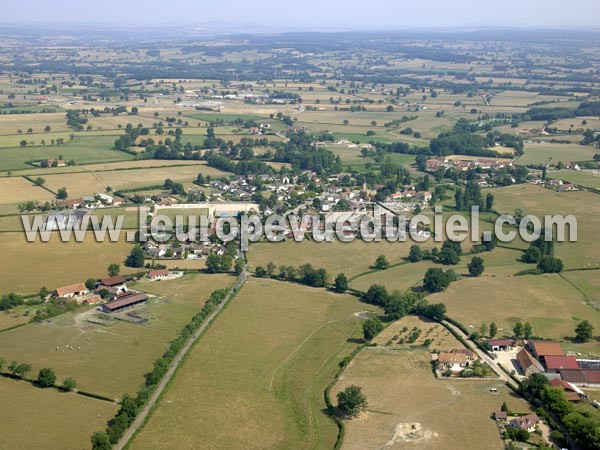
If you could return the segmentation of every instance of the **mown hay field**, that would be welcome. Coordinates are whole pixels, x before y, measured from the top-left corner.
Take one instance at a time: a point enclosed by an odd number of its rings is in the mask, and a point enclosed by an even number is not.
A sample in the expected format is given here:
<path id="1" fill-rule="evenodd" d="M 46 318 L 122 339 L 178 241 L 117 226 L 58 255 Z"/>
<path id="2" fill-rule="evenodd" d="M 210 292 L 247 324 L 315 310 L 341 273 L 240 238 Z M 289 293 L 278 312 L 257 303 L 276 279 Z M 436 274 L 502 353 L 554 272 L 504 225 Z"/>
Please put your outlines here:
<path id="1" fill-rule="evenodd" d="M 19 203 L 29 201 L 44 201 L 51 200 L 55 197 L 52 193 L 40 187 L 36 186 L 31 182 L 24 178 L 20 177 L 4 177 L 0 179 L 0 203 L 10 204 L 13 203 Z"/>

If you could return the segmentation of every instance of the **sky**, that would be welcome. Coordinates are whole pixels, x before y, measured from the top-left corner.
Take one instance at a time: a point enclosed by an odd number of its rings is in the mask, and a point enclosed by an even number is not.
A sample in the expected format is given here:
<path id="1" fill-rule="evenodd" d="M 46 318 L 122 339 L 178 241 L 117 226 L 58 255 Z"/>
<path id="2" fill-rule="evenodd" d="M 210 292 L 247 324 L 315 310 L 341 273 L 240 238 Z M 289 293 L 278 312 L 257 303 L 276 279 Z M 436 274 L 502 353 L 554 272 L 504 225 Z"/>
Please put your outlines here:
<path id="1" fill-rule="evenodd" d="M 2 23 L 40 23 L 52 25 L 69 24 L 97 24 L 141 27 L 165 24 L 178 25 L 200 25 L 210 22 L 224 22 L 295 30 L 386 29 L 466 27 L 473 26 L 503 26 L 525 28 L 565 28 L 600 27 L 600 0 L 500 0 L 496 1 L 474 0 L 301 0 L 294 1 L 272 0 L 177 0 L 170 2 L 151 0 L 107 0 L 82 2 L 78 0 L 25 0 L 25 2 L 9 1 L 3 7 Z"/>

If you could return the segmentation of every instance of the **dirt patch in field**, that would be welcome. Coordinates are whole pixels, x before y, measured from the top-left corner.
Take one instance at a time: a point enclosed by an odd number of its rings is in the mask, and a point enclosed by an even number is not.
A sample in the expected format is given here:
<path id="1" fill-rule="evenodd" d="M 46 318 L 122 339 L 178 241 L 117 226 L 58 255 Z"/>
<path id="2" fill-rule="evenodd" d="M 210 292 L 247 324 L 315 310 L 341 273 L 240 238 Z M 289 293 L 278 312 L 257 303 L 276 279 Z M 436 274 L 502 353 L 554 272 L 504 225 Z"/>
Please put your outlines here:
<path id="1" fill-rule="evenodd" d="M 428 441 L 439 436 L 437 432 L 426 430 L 423 427 L 420 423 L 398 423 L 395 428 L 393 436 L 391 440 L 389 440 L 383 448 L 386 449 L 391 447 L 395 444 L 401 442 L 417 442 Z"/>

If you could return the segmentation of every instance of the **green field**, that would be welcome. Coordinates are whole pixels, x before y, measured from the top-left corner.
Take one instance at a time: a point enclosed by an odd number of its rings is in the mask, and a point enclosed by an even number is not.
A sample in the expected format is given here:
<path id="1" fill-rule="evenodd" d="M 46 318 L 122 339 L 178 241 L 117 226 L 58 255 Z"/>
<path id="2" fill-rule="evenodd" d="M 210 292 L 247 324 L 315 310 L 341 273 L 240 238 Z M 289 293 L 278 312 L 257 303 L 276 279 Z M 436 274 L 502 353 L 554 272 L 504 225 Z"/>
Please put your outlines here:
<path id="1" fill-rule="evenodd" d="M 0 421 L 3 425 L 3 431 L 0 435 L 0 448 L 15 450 L 45 449 L 49 450 L 82 449 L 90 448 L 90 437 L 93 432 L 103 429 L 107 421 L 111 419 L 118 409 L 118 405 L 70 393 L 62 393 L 53 389 L 39 389 L 26 382 L 12 380 L 7 378 L 0 378 L 0 396 L 2 403 L 0 410 Z"/>
<path id="2" fill-rule="evenodd" d="M 485 275 L 481 277 L 464 279 L 451 284 L 447 291 L 429 296 L 431 302 L 440 302 L 446 305 L 449 317 L 457 320 L 465 326 L 473 326 L 476 331 L 481 324 L 495 322 L 500 329 L 499 335 L 511 336 L 514 324 L 518 321 L 531 323 L 535 336 L 562 341 L 565 348 L 573 348 L 580 352 L 590 352 L 599 357 L 597 343 L 581 344 L 574 345 L 568 339 L 575 335 L 574 329 L 580 321 L 586 319 L 590 321 L 596 329 L 600 329 L 600 312 L 586 304 L 586 298 L 572 285 L 558 275 L 501 276 Z"/>
<path id="3" fill-rule="evenodd" d="M 130 310 L 147 322 L 137 323 L 124 312 L 117 316 L 120 320 L 106 320 L 104 314 L 96 312 L 94 308 L 82 308 L 72 313 L 64 314 L 48 321 L 33 324 L 0 333 L 0 356 L 6 360 L 30 363 L 35 373 L 42 367 L 52 367 L 60 380 L 72 376 L 82 390 L 119 399 L 124 393 L 135 394 L 143 381 L 143 375 L 151 369 L 154 362 L 164 351 L 169 343 L 201 308 L 204 302 L 214 290 L 230 285 L 233 279 L 226 275 L 208 275 L 198 274 L 188 276 L 184 279 L 139 284 L 136 289 L 146 290 L 154 296 L 147 304 Z"/>
<path id="4" fill-rule="evenodd" d="M 339 360 L 349 353 L 356 344 L 347 342 L 347 338 L 359 332 L 360 321 L 353 313 L 369 308 L 352 297 L 264 279 L 251 279 L 192 350 L 148 422 L 132 443 L 131 449 L 188 448 L 201 447 L 215 449 L 292 449 L 299 448 L 332 449 L 338 429 L 324 413 L 323 389 L 332 380 Z"/>
<path id="5" fill-rule="evenodd" d="M 525 214 L 531 214 L 541 217 L 545 215 L 574 215 L 577 220 L 577 242 L 556 243 L 556 255 L 563 259 L 566 268 L 591 267 L 600 267 L 600 244 L 595 234 L 598 228 L 600 213 L 600 205 L 597 194 L 589 192 L 577 191 L 560 193 L 534 185 L 516 185 L 509 187 L 494 189 L 495 203 L 494 208 L 501 213 L 513 214 L 517 208 L 521 208 Z"/>
<path id="6" fill-rule="evenodd" d="M 534 164 L 541 164 L 545 162 L 556 164 L 560 162 L 567 164 L 571 162 L 592 160 L 597 151 L 593 147 L 576 144 L 538 143 L 525 144 L 525 154 L 519 158 L 516 163 L 521 165 Z"/>
<path id="7" fill-rule="evenodd" d="M 262 242 L 251 245 L 248 254 L 249 265 L 254 268 L 259 265 L 265 266 L 271 261 L 278 267 L 282 265 L 291 265 L 297 267 L 303 264 L 310 263 L 316 268 L 325 268 L 332 278 L 342 271 L 348 278 L 369 271 L 379 255 L 385 255 L 391 264 L 402 262 L 408 254 L 411 242 L 398 242 L 392 243 L 385 241 L 371 243 L 357 240 L 347 243 L 337 241 L 318 243 L 311 241 L 297 242 L 291 240 L 280 243 L 270 243 Z"/>
<path id="8" fill-rule="evenodd" d="M 572 183 L 589 188 L 600 189 L 600 172 L 596 171 L 582 171 L 564 170 L 559 171 L 554 171 L 550 173 L 549 177 L 560 179 Z"/>
<path id="9" fill-rule="evenodd" d="M 124 161 L 133 159 L 132 155 L 119 151 L 113 149 L 115 136 L 89 136 L 84 137 L 77 137 L 72 141 L 66 140 L 64 145 L 26 147 L 0 148 L 0 171 L 5 171 L 32 168 L 25 162 L 59 157 L 61 154 L 65 161 L 74 160 L 76 164 L 82 164 L 102 162 Z"/>

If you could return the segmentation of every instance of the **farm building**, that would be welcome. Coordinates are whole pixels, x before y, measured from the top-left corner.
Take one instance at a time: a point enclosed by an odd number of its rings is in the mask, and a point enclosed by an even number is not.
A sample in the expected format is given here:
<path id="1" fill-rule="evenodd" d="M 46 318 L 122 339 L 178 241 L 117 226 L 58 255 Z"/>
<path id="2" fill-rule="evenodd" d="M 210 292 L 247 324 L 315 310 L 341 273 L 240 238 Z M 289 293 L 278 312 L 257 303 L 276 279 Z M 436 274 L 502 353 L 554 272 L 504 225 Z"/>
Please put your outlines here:
<path id="1" fill-rule="evenodd" d="M 544 373 L 544 368 L 526 349 L 522 349 L 517 355 L 517 361 L 524 375 L 528 377 L 535 373 Z"/>
<path id="2" fill-rule="evenodd" d="M 531 352 L 539 361 L 544 362 L 545 356 L 564 356 L 565 354 L 560 344 L 554 342 L 546 341 L 531 341 L 527 344 Z"/>
<path id="3" fill-rule="evenodd" d="M 87 294 L 89 291 L 86 286 L 82 282 L 77 284 L 63 287 L 56 288 L 53 293 L 53 297 L 61 297 L 70 298 Z"/>
<path id="4" fill-rule="evenodd" d="M 111 287 L 120 286 L 126 283 L 126 279 L 122 276 L 116 276 L 112 277 L 101 279 L 100 283 L 100 287 L 104 287 L 107 288 Z"/>
<path id="5" fill-rule="evenodd" d="M 145 303 L 148 299 L 147 295 L 140 293 L 129 292 L 129 293 L 120 296 L 116 299 L 105 304 L 100 306 L 100 310 L 101 310 L 107 313 L 112 313 L 116 312 L 135 306 Z"/>
<path id="6" fill-rule="evenodd" d="M 565 381 L 574 385 L 574 386 L 581 387 L 600 388 L 600 370 L 592 370 L 580 369 L 576 370 L 570 369 L 566 369 L 564 370 L 560 370 L 561 378 Z"/>
<path id="7" fill-rule="evenodd" d="M 545 361 L 546 371 L 557 371 L 563 369 L 579 369 L 578 362 L 574 356 L 546 356 Z"/>
<path id="8" fill-rule="evenodd" d="M 102 298 L 98 295 L 90 295 L 85 298 L 82 303 L 88 305 L 97 304 L 101 302 L 102 300 Z"/>
<path id="9" fill-rule="evenodd" d="M 565 394 L 567 399 L 572 402 L 579 402 L 585 394 L 578 388 L 572 384 L 563 380 L 557 378 L 550 381 L 551 386 L 557 388 L 561 388 Z"/>
<path id="10" fill-rule="evenodd" d="M 513 347 L 515 346 L 515 341 L 510 339 L 491 339 L 486 341 L 487 344 L 491 347 L 492 351 L 496 352 L 499 351 L 505 351 L 509 350 Z"/>
<path id="11" fill-rule="evenodd" d="M 540 421 L 539 417 L 534 413 L 528 415 L 514 418 L 515 419 L 510 420 L 509 425 L 514 428 L 522 429 L 531 432 L 535 431 L 536 426 Z"/>
<path id="12" fill-rule="evenodd" d="M 168 269 L 158 269 L 160 270 L 155 270 L 151 271 L 147 274 L 147 278 L 152 280 L 156 280 L 166 278 L 170 273 Z"/>

